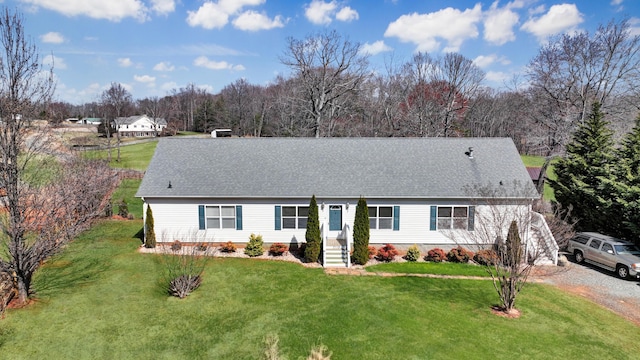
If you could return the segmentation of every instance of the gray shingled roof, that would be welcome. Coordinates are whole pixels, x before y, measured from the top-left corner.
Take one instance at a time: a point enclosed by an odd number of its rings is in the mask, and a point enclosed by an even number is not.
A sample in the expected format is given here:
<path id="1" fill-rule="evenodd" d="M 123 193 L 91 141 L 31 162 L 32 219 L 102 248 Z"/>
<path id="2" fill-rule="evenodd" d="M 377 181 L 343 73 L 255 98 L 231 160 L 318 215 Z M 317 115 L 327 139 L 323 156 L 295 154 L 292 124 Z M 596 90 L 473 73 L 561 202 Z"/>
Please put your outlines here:
<path id="1" fill-rule="evenodd" d="M 182 138 L 163 138 L 159 142 L 155 153 L 137 193 L 138 197 L 211 197 L 308 198 L 313 194 L 319 197 L 413 198 L 455 198 L 484 197 L 480 194 L 470 194 L 469 189 L 487 186 L 506 189 L 508 197 L 523 198 L 538 198 L 537 193 L 511 139 L 507 138 L 231 138 L 204 139 Z M 464 153 L 473 147 L 473 159 Z M 516 192 L 514 182 L 520 184 Z"/>

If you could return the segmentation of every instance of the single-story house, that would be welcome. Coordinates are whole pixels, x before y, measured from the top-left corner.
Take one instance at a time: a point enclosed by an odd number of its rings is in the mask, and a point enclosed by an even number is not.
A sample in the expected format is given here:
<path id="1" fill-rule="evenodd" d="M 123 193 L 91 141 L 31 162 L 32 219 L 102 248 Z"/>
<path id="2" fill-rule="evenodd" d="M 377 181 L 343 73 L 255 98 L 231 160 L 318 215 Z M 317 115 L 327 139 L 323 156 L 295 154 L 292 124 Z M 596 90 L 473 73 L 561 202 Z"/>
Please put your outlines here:
<path id="1" fill-rule="evenodd" d="M 280 242 L 298 244 L 304 242 L 310 198 L 315 195 L 318 203 L 324 266 L 349 266 L 356 204 L 361 196 L 367 201 L 370 224 L 370 245 L 380 246 L 390 243 L 402 249 L 417 243 L 422 249 L 454 247 L 459 243 L 489 245 L 505 235 L 514 214 L 526 214 L 526 226 L 521 231 L 529 249 L 543 249 L 545 255 L 535 260 L 544 263 L 556 263 L 558 248 L 542 216 L 531 211 L 531 201 L 540 198 L 511 139 L 506 138 L 189 138 L 162 138 L 159 143 L 136 195 L 152 210 L 157 242 L 223 242 L 246 243 L 252 233 L 261 234 L 266 244 Z M 506 224 L 491 224 L 489 214 L 497 209 L 509 218 Z"/>
<path id="2" fill-rule="evenodd" d="M 120 136 L 125 137 L 146 137 L 157 136 L 167 125 L 165 118 L 155 118 L 144 115 L 138 115 L 140 116 L 119 117 L 114 120 L 114 125 Z"/>

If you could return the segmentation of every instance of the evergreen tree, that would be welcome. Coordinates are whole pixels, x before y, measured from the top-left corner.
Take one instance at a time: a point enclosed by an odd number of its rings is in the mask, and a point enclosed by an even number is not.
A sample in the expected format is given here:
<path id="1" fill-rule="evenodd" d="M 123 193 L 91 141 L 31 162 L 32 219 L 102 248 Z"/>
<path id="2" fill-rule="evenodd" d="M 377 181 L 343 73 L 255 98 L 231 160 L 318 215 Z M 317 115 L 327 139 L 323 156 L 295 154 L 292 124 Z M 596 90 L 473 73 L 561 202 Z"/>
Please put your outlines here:
<path id="1" fill-rule="evenodd" d="M 145 224 L 146 233 L 145 234 L 145 248 L 156 248 L 156 239 L 154 227 L 154 221 L 151 206 L 147 205 Z"/>
<path id="2" fill-rule="evenodd" d="M 355 264 L 363 265 L 367 263 L 369 259 L 369 252 L 368 250 L 370 234 L 370 229 L 368 207 L 365 199 L 361 197 L 358 202 L 354 221 L 353 236 L 354 246 L 352 260 Z"/>
<path id="3" fill-rule="evenodd" d="M 319 216 L 317 202 L 314 194 L 310 200 L 306 230 L 305 236 L 306 244 L 304 257 L 306 262 L 310 263 L 317 262 L 320 254 L 321 246 L 321 238 L 319 222 Z"/>
<path id="4" fill-rule="evenodd" d="M 572 220 L 577 220 L 576 228 L 580 230 L 588 230 L 606 232 L 609 213 L 613 199 L 609 191 L 611 186 L 606 186 L 605 182 L 615 179 L 612 166 L 614 157 L 613 132 L 608 127 L 608 122 L 604 120 L 604 115 L 601 111 L 601 105 L 596 101 L 592 107 L 592 111 L 584 124 L 580 125 L 573 137 L 572 142 L 567 145 L 567 154 L 556 163 L 555 170 L 558 179 L 549 182 L 555 191 L 556 200 L 566 209 L 572 207 Z"/>
<path id="5" fill-rule="evenodd" d="M 612 205 L 615 211 L 612 213 L 611 224 L 620 224 L 617 228 L 612 231 L 612 235 L 634 240 L 636 243 L 640 243 L 640 115 L 636 118 L 634 128 L 625 136 L 617 153 L 619 161 L 616 171 L 616 181 L 607 185 L 616 196 L 615 200 Z"/>

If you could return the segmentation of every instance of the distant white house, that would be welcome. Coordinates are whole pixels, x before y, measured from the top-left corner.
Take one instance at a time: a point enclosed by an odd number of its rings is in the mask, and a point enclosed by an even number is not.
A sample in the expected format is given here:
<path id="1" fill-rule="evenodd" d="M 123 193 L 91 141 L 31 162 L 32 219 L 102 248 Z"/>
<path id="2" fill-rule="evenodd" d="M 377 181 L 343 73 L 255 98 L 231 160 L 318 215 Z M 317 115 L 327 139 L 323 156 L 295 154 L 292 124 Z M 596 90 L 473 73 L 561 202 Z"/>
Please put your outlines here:
<path id="1" fill-rule="evenodd" d="M 146 115 L 137 115 L 139 116 L 123 117 L 119 117 L 114 120 L 115 127 L 120 136 L 127 137 L 145 137 L 156 136 L 166 128 L 167 124 L 166 120 L 163 118 L 153 118 Z"/>
<path id="2" fill-rule="evenodd" d="M 491 240 L 503 236 L 490 215 L 495 208 L 505 213 L 531 213 L 531 225 L 524 232 L 524 241 L 531 250 L 544 249 L 543 263 L 556 263 L 558 247 L 542 216 L 531 211 L 532 200 L 540 198 L 511 139 L 500 138 L 227 138 L 213 139 L 161 139 L 137 193 L 144 202 L 144 207 L 152 206 L 158 242 L 184 241 L 196 233 L 198 241 L 246 243 L 252 233 L 263 235 L 265 243 L 281 242 L 295 244 L 304 242 L 310 197 L 317 196 L 324 266 L 349 266 L 356 206 L 361 195 L 367 199 L 370 225 L 370 244 L 379 246 L 389 243 L 402 247 L 417 244 L 424 249 L 457 246 L 451 235 L 465 239 L 489 231 L 495 233 Z M 482 192 L 485 187 L 504 189 L 495 196 Z M 507 185 L 522 184 L 518 189 Z"/>

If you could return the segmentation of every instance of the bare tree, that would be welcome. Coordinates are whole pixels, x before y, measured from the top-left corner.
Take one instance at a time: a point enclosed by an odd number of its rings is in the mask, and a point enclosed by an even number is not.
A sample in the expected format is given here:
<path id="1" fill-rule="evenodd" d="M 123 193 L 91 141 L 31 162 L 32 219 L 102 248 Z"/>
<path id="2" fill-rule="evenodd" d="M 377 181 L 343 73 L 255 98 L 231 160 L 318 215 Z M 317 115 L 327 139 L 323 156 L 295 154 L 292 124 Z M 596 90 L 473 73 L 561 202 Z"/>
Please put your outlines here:
<path id="1" fill-rule="evenodd" d="M 348 94 L 359 91 L 361 85 L 369 76 L 367 56 L 360 53 L 361 45 L 342 38 L 336 31 L 332 31 L 308 37 L 302 40 L 289 38 L 287 48 L 280 61 L 294 71 L 294 77 L 298 77 L 304 90 L 299 100 L 306 114 L 313 119 L 313 128 L 315 137 L 320 137 L 321 131 L 331 106 Z"/>
<path id="2" fill-rule="evenodd" d="M 31 121 L 37 109 L 49 102 L 54 89 L 52 69 L 41 69 L 36 47 L 25 36 L 22 17 L 5 9 L 0 17 L 0 121 L 0 186 L 7 192 L 0 204 L 7 211 L 0 222 L 2 233 L 0 239 L 6 254 L 0 258 L 0 271 L 10 274 L 16 291 L 19 304 L 25 304 L 32 293 L 31 281 L 35 272 L 47 258 L 59 251 L 73 236 L 86 227 L 106 203 L 106 198 L 116 179 L 106 165 L 94 172 L 86 164 L 97 164 L 66 156 L 52 168 L 39 161 L 42 154 L 49 155 L 58 154 L 49 147 L 48 126 Z"/>
<path id="3" fill-rule="evenodd" d="M 550 147 L 548 155 L 552 155 L 563 149 L 576 125 L 585 121 L 593 101 L 601 103 L 604 111 L 611 114 L 624 113 L 624 109 L 618 109 L 614 101 L 623 94 L 638 94 L 637 89 L 640 64 L 640 35 L 632 35 L 628 18 L 617 22 L 613 21 L 599 27 L 593 35 L 585 32 L 563 35 L 553 39 L 541 48 L 538 54 L 529 64 L 528 74 L 531 84 L 531 92 L 535 107 L 534 119 L 547 127 Z M 638 103 L 636 96 L 633 102 Z"/>
<path id="4" fill-rule="evenodd" d="M 133 105 L 131 94 L 120 83 L 112 82 L 110 88 L 104 91 L 101 98 L 102 103 L 106 111 L 107 117 L 106 121 L 115 123 L 115 127 L 117 146 L 117 156 L 116 161 L 120 162 L 120 147 L 121 141 L 119 127 L 119 118 L 125 116 L 126 111 Z"/>
<path id="5" fill-rule="evenodd" d="M 533 211 L 532 206 L 535 190 L 531 185 L 515 182 L 511 184 L 502 184 L 498 187 L 490 186 L 478 186 L 467 189 L 467 193 L 476 198 L 474 226 L 473 231 L 449 231 L 446 235 L 460 245 L 475 247 L 482 256 L 476 257 L 490 275 L 500 300 L 499 310 L 508 314 L 514 311 L 517 296 L 526 283 L 535 264 L 546 262 L 555 262 L 558 248 L 554 238 L 542 215 Z M 521 198 L 519 202 L 505 202 L 510 198 Z"/>

